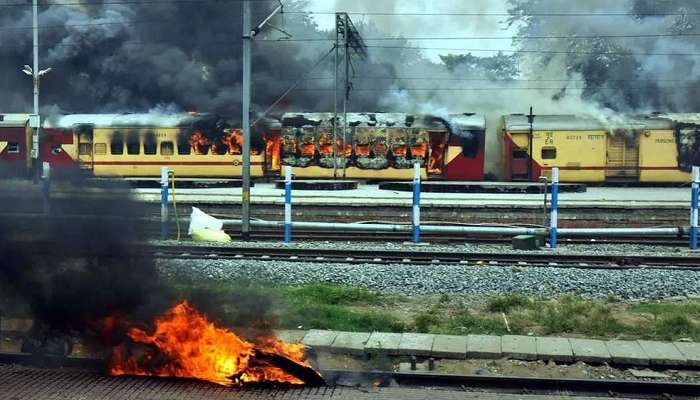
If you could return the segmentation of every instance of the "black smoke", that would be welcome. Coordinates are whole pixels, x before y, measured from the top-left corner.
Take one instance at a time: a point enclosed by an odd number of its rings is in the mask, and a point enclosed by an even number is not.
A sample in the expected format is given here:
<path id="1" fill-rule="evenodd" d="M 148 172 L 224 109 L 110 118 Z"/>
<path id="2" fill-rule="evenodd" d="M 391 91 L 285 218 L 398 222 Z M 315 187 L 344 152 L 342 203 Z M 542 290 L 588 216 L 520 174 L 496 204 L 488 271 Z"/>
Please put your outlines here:
<path id="1" fill-rule="evenodd" d="M 22 316 L 34 319 L 34 325 L 23 350 L 34 352 L 56 352 L 51 345 L 56 339 L 83 335 L 98 339 L 101 331 L 101 321 L 108 317 L 123 315 L 136 320 L 148 321 L 173 301 L 172 292 L 159 279 L 154 259 L 133 244 L 144 244 L 147 238 L 147 229 L 143 217 L 149 215 L 146 207 L 133 200 L 125 186 L 114 183 L 96 185 L 76 178 L 71 185 L 70 194 L 52 200 L 52 216 L 41 215 L 41 199 L 31 185 L 21 188 L 22 182 L 15 182 L 15 188 L 4 192 L 0 200 L 0 208 L 4 211 L 0 216 L 0 286 L 3 290 L 2 315 L 7 316 Z M 22 214 L 16 212 L 20 201 L 33 210 L 24 209 Z"/>
<path id="2" fill-rule="evenodd" d="M 124 2 L 91 0 L 87 1 L 41 1 L 39 21 L 40 27 L 40 68 L 53 68 L 41 81 L 41 104 L 44 112 L 84 113 L 166 111 L 190 111 L 211 112 L 230 117 L 239 117 L 241 96 L 242 6 L 240 1 L 209 0 Z M 293 34 L 292 41 L 276 41 L 286 35 L 269 27 L 255 39 L 253 51 L 253 109 L 258 112 L 267 108 L 297 79 L 306 75 L 307 79 L 274 109 L 279 112 L 291 109 L 310 111 L 328 109 L 333 97 L 332 56 L 327 56 L 312 73 L 308 73 L 312 66 L 332 48 L 331 32 L 320 31 L 307 15 L 288 11 L 298 11 L 297 1 L 286 1 L 286 13 L 272 19 L 271 24 Z M 32 62 L 31 2 L 11 7 L 0 7 L 0 24 L 3 29 L 0 41 L 0 84 L 4 94 L 0 100 L 0 110 L 23 111 L 31 110 L 31 80 L 20 71 L 21 66 Z M 252 1 L 253 23 L 261 21 L 276 5 L 273 1 Z M 379 98 L 375 93 L 365 93 L 350 106 L 376 110 Z M 358 62 L 354 66 L 364 71 L 368 63 L 372 70 L 384 72 L 389 68 L 381 63 Z"/>

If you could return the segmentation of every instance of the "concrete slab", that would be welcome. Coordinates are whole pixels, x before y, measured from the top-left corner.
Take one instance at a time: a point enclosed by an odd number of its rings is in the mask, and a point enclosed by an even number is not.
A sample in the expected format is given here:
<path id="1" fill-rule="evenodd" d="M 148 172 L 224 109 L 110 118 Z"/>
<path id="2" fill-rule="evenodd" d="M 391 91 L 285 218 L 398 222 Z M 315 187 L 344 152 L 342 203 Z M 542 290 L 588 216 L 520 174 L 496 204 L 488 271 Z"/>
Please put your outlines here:
<path id="1" fill-rule="evenodd" d="M 435 357 L 459 359 L 465 359 L 467 351 L 467 336 L 445 335 L 435 335 L 435 339 L 432 346 L 431 356 Z"/>
<path id="2" fill-rule="evenodd" d="M 403 333 L 398 348 L 398 353 L 401 355 L 431 356 L 432 347 L 435 339 L 435 335 L 427 334 L 407 333 Z"/>
<path id="3" fill-rule="evenodd" d="M 497 359 L 502 357 L 501 339 L 499 336 L 477 335 L 468 335 L 467 340 L 467 358 L 486 359 Z"/>
<path id="4" fill-rule="evenodd" d="M 537 349 L 535 337 L 514 335 L 506 335 L 501 337 L 501 345 L 503 356 L 508 358 L 522 360 L 537 360 Z"/>
<path id="5" fill-rule="evenodd" d="M 329 349 L 338 334 L 338 331 L 320 330 L 312 329 L 303 337 L 302 343 L 308 346 L 318 350 L 323 349 Z"/>
<path id="6" fill-rule="evenodd" d="M 636 365 L 649 365 L 649 358 L 640 345 L 635 341 L 614 340 L 606 342 L 606 346 L 611 356 L 612 363 Z"/>
<path id="7" fill-rule="evenodd" d="M 339 332 L 330 348 L 332 352 L 356 355 L 363 355 L 366 342 L 367 342 L 370 337 L 370 332 Z"/>
<path id="8" fill-rule="evenodd" d="M 573 353 L 570 342 L 567 338 L 554 337 L 536 337 L 536 346 L 538 359 L 547 361 L 550 360 L 557 362 L 573 362 L 574 360 Z"/>
<path id="9" fill-rule="evenodd" d="M 365 345 L 365 353 L 373 353 L 394 354 L 392 355 L 398 354 L 398 349 L 402 334 L 398 333 L 393 333 L 373 332 Z"/>
<path id="10" fill-rule="evenodd" d="M 651 365 L 676 366 L 683 366 L 687 364 L 687 359 L 672 343 L 664 342 L 639 340 L 637 341 L 648 357 Z"/>
<path id="11" fill-rule="evenodd" d="M 285 342 L 292 343 L 301 342 L 308 331 L 304 330 L 275 330 L 274 332 L 277 338 Z"/>
<path id="12" fill-rule="evenodd" d="M 687 360 L 687 365 L 691 366 L 700 367 L 700 343 L 692 342 L 673 342 L 674 345 L 681 353 Z"/>
<path id="13" fill-rule="evenodd" d="M 597 363 L 601 364 L 611 361 L 611 356 L 606 346 L 604 341 L 591 339 L 578 339 L 570 338 L 569 340 L 575 360 L 590 363 Z"/>

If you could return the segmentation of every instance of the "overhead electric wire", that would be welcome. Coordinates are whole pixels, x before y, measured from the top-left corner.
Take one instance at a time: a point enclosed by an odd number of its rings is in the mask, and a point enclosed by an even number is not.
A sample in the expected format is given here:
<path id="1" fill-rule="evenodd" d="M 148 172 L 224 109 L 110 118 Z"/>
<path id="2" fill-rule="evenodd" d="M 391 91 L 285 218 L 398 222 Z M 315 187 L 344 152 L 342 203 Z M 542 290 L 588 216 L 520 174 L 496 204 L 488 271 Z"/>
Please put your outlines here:
<path id="1" fill-rule="evenodd" d="M 48 4 L 40 4 L 40 6 L 91 6 L 114 5 L 122 5 L 135 4 L 139 5 L 146 4 L 159 4 L 202 3 L 240 3 L 244 0 L 120 0 L 116 1 L 92 2 L 55 2 Z M 32 6 L 32 3 L 0 3 L 0 7 L 19 7 Z M 258 3 L 269 2 L 276 2 L 276 0 L 249 0 L 249 1 Z"/>
<path id="2" fill-rule="evenodd" d="M 606 51 L 602 52 L 594 51 L 575 51 L 553 50 L 541 50 L 519 49 L 487 49 L 465 48 L 422 47 L 418 46 L 366 46 L 370 48 L 397 49 L 432 50 L 453 51 L 478 52 L 491 52 L 514 53 L 529 53 L 552 54 L 576 54 L 599 55 L 629 55 L 652 56 L 700 56 L 700 53 L 656 53 L 638 52 L 616 51 Z"/>
<path id="3" fill-rule="evenodd" d="M 302 82 L 303 82 L 303 78 L 307 77 L 311 73 L 337 48 L 334 45 L 332 48 L 314 63 L 309 70 L 308 70 L 287 89 L 283 93 L 280 97 L 276 100 L 262 113 L 258 116 L 256 120 L 252 122 L 251 126 L 255 125 L 263 118 L 275 107 L 292 91 Z"/>
<path id="4" fill-rule="evenodd" d="M 677 89 L 700 90 L 700 84 L 693 86 L 648 86 L 618 87 L 600 86 L 578 87 L 491 87 L 455 88 L 354 88 L 353 91 L 362 92 L 377 92 L 400 91 L 419 91 L 442 92 L 457 92 L 480 91 L 497 91 L 520 90 L 554 90 L 558 91 L 581 90 L 600 90 L 604 89 L 619 90 L 623 89 L 627 90 L 668 89 Z M 300 91 L 321 92 L 332 91 L 335 89 L 329 88 L 302 88 L 295 91 Z"/>

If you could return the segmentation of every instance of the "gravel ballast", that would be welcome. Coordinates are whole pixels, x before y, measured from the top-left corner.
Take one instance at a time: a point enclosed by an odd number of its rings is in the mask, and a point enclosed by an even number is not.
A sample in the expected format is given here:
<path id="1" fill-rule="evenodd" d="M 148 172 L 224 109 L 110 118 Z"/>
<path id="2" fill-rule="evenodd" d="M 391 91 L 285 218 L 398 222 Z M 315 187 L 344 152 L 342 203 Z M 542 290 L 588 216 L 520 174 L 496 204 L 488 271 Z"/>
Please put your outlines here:
<path id="1" fill-rule="evenodd" d="M 157 263 L 163 276 L 176 279 L 231 281 L 242 279 L 274 284 L 303 284 L 323 282 L 363 287 L 380 291 L 410 295 L 425 295 L 449 293 L 468 295 L 494 295 L 514 293 L 545 297 L 573 294 L 589 298 L 602 298 L 611 295 L 623 300 L 637 300 L 684 296 L 700 296 L 700 272 L 685 270 L 644 269 L 604 270 L 546 267 L 518 267 L 463 265 L 401 265 L 359 264 L 245 260 L 203 259 L 160 259 Z"/>

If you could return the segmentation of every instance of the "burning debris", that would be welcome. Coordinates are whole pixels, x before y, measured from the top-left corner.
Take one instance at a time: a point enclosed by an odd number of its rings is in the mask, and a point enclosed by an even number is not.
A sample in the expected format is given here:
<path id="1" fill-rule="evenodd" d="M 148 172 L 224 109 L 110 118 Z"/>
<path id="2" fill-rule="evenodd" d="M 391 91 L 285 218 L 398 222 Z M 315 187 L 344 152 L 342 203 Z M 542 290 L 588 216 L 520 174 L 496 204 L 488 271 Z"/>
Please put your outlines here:
<path id="1" fill-rule="evenodd" d="M 131 342 L 115 347 L 109 369 L 112 375 L 136 375 L 170 377 L 195 378 L 223 385 L 239 385 L 256 382 L 276 382 L 297 385 L 320 385 L 323 381 L 321 377 L 305 360 L 305 347 L 300 344 L 289 344 L 268 336 L 257 338 L 257 343 L 248 342 L 229 330 L 215 325 L 184 300 L 156 319 L 153 333 L 148 333 L 144 328 L 132 327 L 126 333 Z M 110 318 L 108 326 L 113 326 Z"/>

